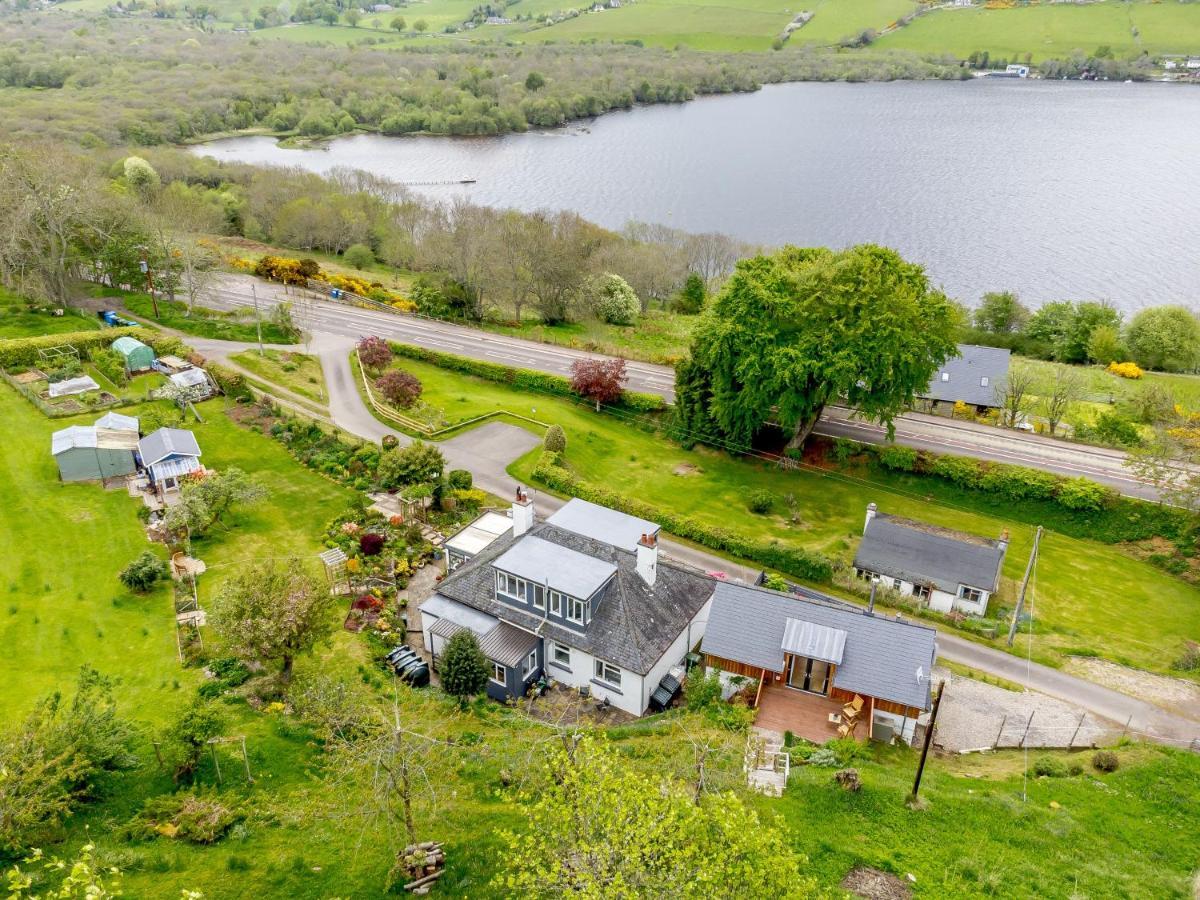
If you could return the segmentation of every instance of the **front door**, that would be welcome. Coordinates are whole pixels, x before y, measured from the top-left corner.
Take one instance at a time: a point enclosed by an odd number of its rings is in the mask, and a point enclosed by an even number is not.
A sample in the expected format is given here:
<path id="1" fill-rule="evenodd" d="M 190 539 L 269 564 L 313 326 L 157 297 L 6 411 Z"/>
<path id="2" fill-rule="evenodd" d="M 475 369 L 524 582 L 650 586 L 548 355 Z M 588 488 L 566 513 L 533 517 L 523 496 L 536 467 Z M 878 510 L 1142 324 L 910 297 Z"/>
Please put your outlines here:
<path id="1" fill-rule="evenodd" d="M 830 672 L 830 665 L 826 662 L 809 658 L 793 656 L 790 662 L 788 682 L 789 686 L 802 691 L 823 695 L 828 694 L 828 684 Z"/>

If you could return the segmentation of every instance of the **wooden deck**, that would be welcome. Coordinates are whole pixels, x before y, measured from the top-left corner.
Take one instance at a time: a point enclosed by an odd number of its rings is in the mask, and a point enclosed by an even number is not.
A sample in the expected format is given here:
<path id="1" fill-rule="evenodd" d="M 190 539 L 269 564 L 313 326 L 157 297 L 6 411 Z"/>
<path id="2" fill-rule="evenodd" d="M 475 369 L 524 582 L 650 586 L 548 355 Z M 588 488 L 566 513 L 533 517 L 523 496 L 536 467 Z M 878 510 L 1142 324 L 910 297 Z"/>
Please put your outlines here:
<path id="1" fill-rule="evenodd" d="M 754 723 L 757 728 L 782 734 L 788 730 L 798 737 L 817 743 L 823 743 L 837 736 L 837 725 L 828 721 L 829 714 L 840 714 L 843 704 L 814 694 L 810 694 L 782 686 L 774 685 L 764 688 L 759 701 L 758 712 Z M 853 736 L 861 738 L 865 733 L 865 723 L 861 721 Z"/>

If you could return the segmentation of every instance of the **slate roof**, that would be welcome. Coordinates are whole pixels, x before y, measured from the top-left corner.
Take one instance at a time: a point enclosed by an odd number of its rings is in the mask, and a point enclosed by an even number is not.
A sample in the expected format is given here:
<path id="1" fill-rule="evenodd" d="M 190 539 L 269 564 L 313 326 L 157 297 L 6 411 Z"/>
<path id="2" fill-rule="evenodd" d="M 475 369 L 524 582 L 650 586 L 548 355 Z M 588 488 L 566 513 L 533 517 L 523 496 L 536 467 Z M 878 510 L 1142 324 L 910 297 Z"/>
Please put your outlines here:
<path id="1" fill-rule="evenodd" d="M 199 457 L 201 452 L 194 434 L 188 430 L 164 427 L 140 439 L 138 449 L 143 465 L 150 466 L 172 455 Z"/>
<path id="2" fill-rule="evenodd" d="M 957 595 L 960 583 L 994 593 L 999 585 L 1000 571 L 1005 552 L 1001 542 L 900 517 L 877 513 L 867 525 L 854 560 L 855 567 L 917 584 L 931 584 L 943 591 Z"/>
<path id="3" fill-rule="evenodd" d="M 774 672 L 784 671 L 783 645 L 789 619 L 846 632 L 841 662 L 835 670 L 833 684 L 838 688 L 922 709 L 930 707 L 930 675 L 936 655 L 936 631 L 930 627 L 881 615 L 867 615 L 865 610 L 817 594 L 803 598 L 764 589 L 718 581 L 701 649 L 704 653 Z M 917 679 L 918 667 L 923 679 Z"/>
<path id="4" fill-rule="evenodd" d="M 922 396 L 935 400 L 952 402 L 960 400 L 966 404 L 993 407 L 998 405 L 997 392 L 1007 377 L 1010 363 L 1010 351 L 1006 349 L 964 344 L 958 344 L 959 356 L 948 359 L 934 375 L 926 391 Z M 982 386 L 981 380 L 985 375 L 988 379 L 988 386 Z M 947 381 L 942 380 L 943 372 L 950 376 Z"/>
<path id="5" fill-rule="evenodd" d="M 643 675 L 657 662 L 712 595 L 716 581 L 706 576 L 685 570 L 660 559 L 654 588 L 649 587 L 636 572 L 636 554 L 544 522 L 534 526 L 528 534 L 515 539 L 511 533 L 504 535 L 439 583 L 438 594 L 498 618 L 599 657 L 625 669 Z M 492 563 L 515 545 L 529 540 L 530 536 L 615 566 L 615 575 L 605 588 L 588 626 L 581 632 L 496 600 Z"/>
<path id="6" fill-rule="evenodd" d="M 598 540 L 629 551 L 634 551 L 642 535 L 657 535 L 661 529 L 658 524 L 577 498 L 573 498 L 547 519 L 548 523 L 578 534 Z"/>

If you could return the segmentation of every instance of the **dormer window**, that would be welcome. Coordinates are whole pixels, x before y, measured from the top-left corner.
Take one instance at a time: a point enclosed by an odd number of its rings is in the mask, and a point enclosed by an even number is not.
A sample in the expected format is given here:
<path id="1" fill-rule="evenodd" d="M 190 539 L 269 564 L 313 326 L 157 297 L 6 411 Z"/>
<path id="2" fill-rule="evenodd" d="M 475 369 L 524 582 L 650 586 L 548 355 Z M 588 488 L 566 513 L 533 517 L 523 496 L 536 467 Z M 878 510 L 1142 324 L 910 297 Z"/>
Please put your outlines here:
<path id="1" fill-rule="evenodd" d="M 566 617 L 568 621 L 578 624 L 586 624 L 589 618 L 588 611 L 589 603 L 585 601 L 572 597 L 566 597 L 567 608 Z"/>
<path id="2" fill-rule="evenodd" d="M 562 616 L 565 598 L 561 592 L 552 590 L 549 592 L 550 608 L 550 613 L 555 616 Z"/>

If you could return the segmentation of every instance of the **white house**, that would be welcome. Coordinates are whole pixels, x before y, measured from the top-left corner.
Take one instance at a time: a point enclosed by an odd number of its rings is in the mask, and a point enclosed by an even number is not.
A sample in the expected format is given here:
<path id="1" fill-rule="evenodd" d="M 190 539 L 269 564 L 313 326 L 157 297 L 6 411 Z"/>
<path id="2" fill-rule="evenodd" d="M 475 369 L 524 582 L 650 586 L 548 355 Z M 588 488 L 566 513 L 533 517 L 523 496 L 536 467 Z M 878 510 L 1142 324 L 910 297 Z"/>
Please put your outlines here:
<path id="1" fill-rule="evenodd" d="M 487 694 L 500 700 L 522 695 L 543 675 L 587 693 L 635 716 L 645 713 L 659 687 L 683 680 L 685 658 L 702 639 L 716 581 L 659 559 L 657 526 L 606 508 L 575 500 L 546 522 L 536 523 L 531 499 L 521 490 L 512 504 L 511 529 L 498 534 L 462 562 L 439 584 L 436 592 L 420 606 L 423 632 L 435 664 L 451 635 L 466 627 L 475 633 L 493 671 Z"/>
<path id="2" fill-rule="evenodd" d="M 858 577 L 871 580 L 878 578 L 883 587 L 923 600 L 929 608 L 942 612 L 958 611 L 970 615 L 982 616 L 986 614 L 989 599 L 999 588 L 1001 568 L 1008 544 L 1007 532 L 995 540 L 879 512 L 872 502 L 867 509 L 863 537 L 854 559 L 854 569 Z"/>

